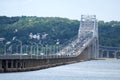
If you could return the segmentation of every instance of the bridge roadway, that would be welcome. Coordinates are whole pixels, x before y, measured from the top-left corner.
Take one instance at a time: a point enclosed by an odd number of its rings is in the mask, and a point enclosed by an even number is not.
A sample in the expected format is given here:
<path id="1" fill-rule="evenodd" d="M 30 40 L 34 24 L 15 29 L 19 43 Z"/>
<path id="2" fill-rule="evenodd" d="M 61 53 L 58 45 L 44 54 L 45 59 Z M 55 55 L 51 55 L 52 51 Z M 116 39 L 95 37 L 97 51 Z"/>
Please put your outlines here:
<path id="1" fill-rule="evenodd" d="M 23 71 L 34 70 L 46 68 L 60 65 L 72 63 L 81 61 L 85 60 L 89 60 L 91 58 L 87 55 L 90 55 L 88 54 L 91 42 L 94 39 L 92 38 L 90 39 L 86 38 L 83 44 L 87 44 L 83 46 L 83 45 L 77 47 L 75 51 L 77 52 L 71 52 L 70 54 L 70 52 L 66 54 L 60 54 L 60 51 L 59 54 L 51 55 L 21 55 L 23 54 L 17 55 L 0 55 L 0 72 L 8 72 Z"/>

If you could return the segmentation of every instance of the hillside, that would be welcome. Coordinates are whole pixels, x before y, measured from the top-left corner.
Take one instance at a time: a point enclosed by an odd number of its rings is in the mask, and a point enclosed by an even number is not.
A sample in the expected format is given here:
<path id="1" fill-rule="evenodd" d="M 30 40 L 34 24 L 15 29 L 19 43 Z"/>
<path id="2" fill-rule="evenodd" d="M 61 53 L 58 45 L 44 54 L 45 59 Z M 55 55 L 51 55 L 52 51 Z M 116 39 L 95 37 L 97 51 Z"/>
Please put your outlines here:
<path id="1" fill-rule="evenodd" d="M 59 41 L 61 44 L 67 41 L 76 35 L 77 35 L 79 27 L 79 21 L 77 20 L 71 20 L 66 18 L 54 17 L 37 17 L 33 16 L 25 17 L 27 16 L 17 17 L 12 17 L 0 16 L 0 37 L 3 37 L 7 40 L 5 41 L 9 41 L 11 40 L 15 37 L 20 40 L 24 42 L 22 43 L 27 43 L 27 41 L 43 42 L 41 43 L 44 44 L 55 44 L 59 39 Z M 120 35 L 119 37 L 120 31 L 120 22 L 116 21 L 106 22 L 102 21 L 99 21 L 99 39 L 100 45 L 113 46 L 119 46 L 120 48 Z"/>
<path id="2" fill-rule="evenodd" d="M 99 39 L 100 45 L 111 46 L 116 47 L 114 46 L 119 47 L 120 47 L 120 22 L 116 21 L 107 22 L 101 21 L 100 20 L 98 26 L 99 24 Z"/>

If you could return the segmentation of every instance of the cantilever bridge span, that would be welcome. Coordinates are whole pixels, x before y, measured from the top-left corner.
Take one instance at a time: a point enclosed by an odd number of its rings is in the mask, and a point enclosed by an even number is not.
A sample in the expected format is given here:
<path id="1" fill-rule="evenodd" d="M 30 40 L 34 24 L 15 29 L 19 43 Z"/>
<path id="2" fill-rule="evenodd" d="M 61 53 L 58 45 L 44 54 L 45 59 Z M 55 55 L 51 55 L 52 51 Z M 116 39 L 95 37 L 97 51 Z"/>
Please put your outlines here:
<path id="1" fill-rule="evenodd" d="M 99 56 L 99 52 L 98 37 L 98 24 L 95 15 L 82 15 L 81 17 L 80 26 L 79 28 L 77 37 L 76 37 L 66 45 L 60 50 L 54 54 L 41 55 L 37 54 L 31 55 L 33 54 L 26 55 L 22 54 L 22 53 L 18 55 L 12 55 L 14 54 L 8 55 L 0 55 L 0 72 L 7 72 L 22 71 L 33 70 L 45 68 L 54 66 L 61 65 L 65 64 L 72 63 L 84 60 L 94 59 L 98 57 Z M 22 48 L 21 49 L 22 51 Z"/>

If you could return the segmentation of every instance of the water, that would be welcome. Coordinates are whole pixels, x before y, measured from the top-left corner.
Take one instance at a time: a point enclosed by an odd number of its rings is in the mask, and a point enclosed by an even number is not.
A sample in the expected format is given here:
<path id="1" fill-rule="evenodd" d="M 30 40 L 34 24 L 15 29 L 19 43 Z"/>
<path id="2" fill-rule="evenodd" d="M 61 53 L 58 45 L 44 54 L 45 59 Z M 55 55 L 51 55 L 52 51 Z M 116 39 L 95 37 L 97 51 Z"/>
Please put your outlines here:
<path id="1" fill-rule="evenodd" d="M 92 61 L 81 62 L 73 64 L 66 65 L 62 66 L 55 67 L 41 70 L 25 72 L 8 73 L 0 73 L 0 80 L 120 80 L 120 60 L 90 60 Z"/>

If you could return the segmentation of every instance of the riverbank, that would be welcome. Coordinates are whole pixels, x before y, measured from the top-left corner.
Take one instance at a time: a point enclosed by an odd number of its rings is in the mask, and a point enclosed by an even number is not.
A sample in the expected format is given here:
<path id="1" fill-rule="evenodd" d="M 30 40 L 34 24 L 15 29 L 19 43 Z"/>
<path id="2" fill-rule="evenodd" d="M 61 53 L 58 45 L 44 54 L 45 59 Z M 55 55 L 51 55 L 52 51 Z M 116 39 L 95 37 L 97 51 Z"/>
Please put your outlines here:
<path id="1" fill-rule="evenodd" d="M 98 59 L 94 59 L 97 60 L 117 60 L 117 58 L 96 58 Z"/>

